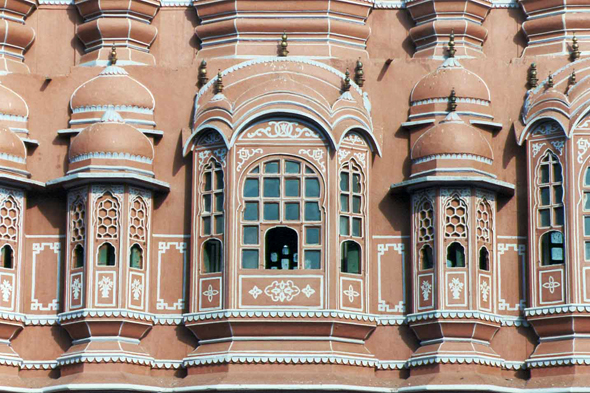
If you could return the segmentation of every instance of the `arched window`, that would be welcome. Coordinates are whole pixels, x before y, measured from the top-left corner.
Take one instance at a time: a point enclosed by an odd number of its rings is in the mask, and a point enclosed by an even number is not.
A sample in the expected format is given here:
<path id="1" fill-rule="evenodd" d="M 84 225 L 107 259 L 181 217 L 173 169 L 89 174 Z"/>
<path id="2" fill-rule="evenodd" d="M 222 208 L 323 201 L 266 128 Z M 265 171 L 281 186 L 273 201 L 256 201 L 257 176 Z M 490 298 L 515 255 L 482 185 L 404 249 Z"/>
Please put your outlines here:
<path id="1" fill-rule="evenodd" d="M 465 248 L 458 242 L 452 242 L 447 248 L 447 267 L 455 268 L 458 267 L 465 267 Z"/>
<path id="2" fill-rule="evenodd" d="M 556 155 L 551 152 L 547 152 L 541 160 L 538 171 L 537 181 L 538 187 L 538 198 L 539 202 L 538 213 L 538 220 L 540 228 L 558 227 L 563 226 L 564 222 L 563 191 L 563 184 L 562 167 Z"/>
<path id="3" fill-rule="evenodd" d="M 590 261 L 590 168 L 587 168 L 585 173 L 584 182 L 583 186 L 584 186 L 583 202 L 584 222 L 584 257 L 586 261 Z"/>
<path id="4" fill-rule="evenodd" d="M 0 250 L 0 261 L 1 267 L 9 269 L 12 269 L 14 266 L 13 250 L 11 246 L 7 244 L 5 244 Z"/>
<path id="5" fill-rule="evenodd" d="M 77 244 L 74 248 L 72 252 L 72 268 L 77 269 L 75 268 L 80 268 L 84 266 L 84 248 L 81 244 Z"/>
<path id="6" fill-rule="evenodd" d="M 549 231 L 551 232 L 544 233 L 541 238 L 541 261 L 542 265 L 551 265 L 560 264 L 564 262 L 564 237 L 562 233 L 558 231 Z"/>
<path id="7" fill-rule="evenodd" d="M 420 266 L 422 270 L 432 269 L 434 267 L 433 250 L 431 246 L 427 244 L 420 249 Z"/>
<path id="8" fill-rule="evenodd" d="M 434 210 L 432 204 L 429 200 L 424 200 L 421 204 L 418 210 L 418 242 L 428 242 L 434 240 Z"/>
<path id="9" fill-rule="evenodd" d="M 481 247 L 479 251 L 479 269 L 485 271 L 489 271 L 490 269 L 490 262 L 489 253 L 486 247 Z"/>
<path id="10" fill-rule="evenodd" d="M 98 260 L 97 262 L 98 266 L 115 266 L 116 260 L 116 254 L 114 246 L 109 243 L 103 243 L 98 250 Z"/>
<path id="11" fill-rule="evenodd" d="M 130 249 L 129 256 L 129 267 L 139 269 L 143 269 L 143 249 L 138 244 L 134 244 Z"/>
<path id="12" fill-rule="evenodd" d="M 204 273 L 216 273 L 222 271 L 222 244 L 220 240 L 214 239 L 208 239 L 203 245 L 203 265 Z"/>
<path id="13" fill-rule="evenodd" d="M 208 165 L 204 168 L 202 175 L 201 189 L 201 218 L 202 222 L 201 229 L 201 234 L 204 236 L 224 234 L 224 216 L 223 212 L 224 200 L 224 174 L 221 166 L 217 161 L 211 160 Z"/>
<path id="14" fill-rule="evenodd" d="M 255 269 L 261 266 L 267 269 L 320 269 L 323 263 L 322 238 L 325 231 L 322 208 L 324 192 L 319 175 L 313 167 L 303 161 L 290 157 L 272 157 L 250 168 L 244 180 L 241 193 L 242 198 L 241 223 L 241 267 L 247 269 Z M 299 263 L 301 253 L 303 253 L 303 264 Z"/>
<path id="15" fill-rule="evenodd" d="M 343 241 L 341 248 L 341 272 L 348 273 L 361 274 L 361 248 L 359 244 L 353 241 Z"/>
<path id="16" fill-rule="evenodd" d="M 363 218 L 363 193 L 362 172 L 359 166 L 352 160 L 344 165 L 341 169 L 339 186 L 340 190 L 340 236 L 363 237 L 363 232 L 362 226 Z"/>

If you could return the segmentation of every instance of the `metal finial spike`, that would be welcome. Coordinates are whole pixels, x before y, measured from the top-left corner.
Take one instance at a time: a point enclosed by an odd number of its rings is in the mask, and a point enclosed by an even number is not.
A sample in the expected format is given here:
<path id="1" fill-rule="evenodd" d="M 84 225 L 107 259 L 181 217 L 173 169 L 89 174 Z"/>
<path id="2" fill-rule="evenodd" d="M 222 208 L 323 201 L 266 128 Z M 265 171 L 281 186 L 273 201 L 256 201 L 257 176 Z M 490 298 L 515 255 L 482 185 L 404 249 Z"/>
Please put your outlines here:
<path id="1" fill-rule="evenodd" d="M 448 52 L 449 58 L 454 58 L 456 53 L 455 46 L 455 40 L 454 29 L 451 30 L 449 41 L 448 44 Z"/>
<path id="2" fill-rule="evenodd" d="M 220 70 L 218 70 L 217 78 L 215 84 L 215 94 L 219 94 L 223 92 L 224 85 L 223 84 L 222 76 Z"/>
<path id="3" fill-rule="evenodd" d="M 576 83 L 576 76 L 575 69 L 573 69 L 569 79 L 569 84 L 570 86 L 574 86 Z"/>
<path id="4" fill-rule="evenodd" d="M 112 65 L 116 65 L 117 59 L 118 61 L 117 57 L 116 48 L 115 44 L 113 44 L 111 50 L 110 58 L 111 64 Z"/>
<path id="5" fill-rule="evenodd" d="M 203 59 L 199 67 L 199 75 L 198 77 L 199 83 L 201 87 L 205 85 L 208 81 L 207 70 L 207 62 Z"/>
<path id="6" fill-rule="evenodd" d="M 553 88 L 554 86 L 554 80 L 552 75 L 550 71 L 549 74 L 547 82 L 547 87 L 549 88 Z"/>
<path id="7" fill-rule="evenodd" d="M 580 50 L 579 49 L 578 39 L 576 36 L 575 32 L 573 33 L 572 42 L 572 52 L 571 56 L 574 62 L 580 58 L 581 54 Z"/>
<path id="8" fill-rule="evenodd" d="M 363 87 L 365 79 L 364 75 L 363 64 L 360 58 L 359 58 L 356 63 L 355 72 L 355 82 L 359 87 Z"/>
<path id="9" fill-rule="evenodd" d="M 281 37 L 281 39 L 279 51 L 279 57 L 287 57 L 287 56 L 289 52 L 287 48 L 288 46 L 288 41 L 287 43 L 288 37 L 286 31 L 284 31 Z"/>
<path id="10" fill-rule="evenodd" d="M 347 69 L 345 73 L 345 76 L 343 82 L 343 92 L 347 92 L 349 91 L 351 87 L 350 80 L 350 73 L 348 69 Z"/>
<path id="11" fill-rule="evenodd" d="M 454 86 L 451 91 L 451 93 L 449 97 L 449 106 L 450 112 L 455 112 L 457 107 L 457 105 L 456 100 L 457 102 L 456 93 Z"/>
<path id="12" fill-rule="evenodd" d="M 532 63 L 529 71 L 528 80 L 529 86 L 532 90 L 532 88 L 536 88 L 538 86 L 537 69 L 536 63 Z"/>

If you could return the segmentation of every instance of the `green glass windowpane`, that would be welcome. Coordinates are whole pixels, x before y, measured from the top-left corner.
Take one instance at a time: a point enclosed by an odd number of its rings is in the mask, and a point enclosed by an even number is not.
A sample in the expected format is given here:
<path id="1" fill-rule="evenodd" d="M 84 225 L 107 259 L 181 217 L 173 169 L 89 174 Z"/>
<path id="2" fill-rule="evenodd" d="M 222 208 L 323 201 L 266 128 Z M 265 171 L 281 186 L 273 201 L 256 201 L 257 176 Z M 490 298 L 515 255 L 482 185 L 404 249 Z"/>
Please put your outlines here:
<path id="1" fill-rule="evenodd" d="M 320 228 L 312 227 L 307 227 L 305 236 L 306 244 L 310 245 L 319 244 L 320 244 Z"/>
<path id="2" fill-rule="evenodd" d="M 264 219 L 264 220 L 269 221 L 278 221 L 279 219 L 279 204 L 275 203 L 264 203 L 263 213 Z"/>
<path id="3" fill-rule="evenodd" d="M 223 182 L 224 176 L 223 171 L 219 170 L 215 172 L 216 178 L 216 184 L 215 189 L 220 190 L 218 189 L 223 189 Z"/>
<path id="4" fill-rule="evenodd" d="M 563 194 L 563 187 L 559 185 L 554 187 L 554 196 L 553 203 L 560 203 L 562 202 Z"/>
<path id="5" fill-rule="evenodd" d="M 211 233 L 211 217 L 204 217 L 203 220 L 203 234 L 206 235 L 210 235 Z"/>
<path id="6" fill-rule="evenodd" d="M 361 191 L 361 180 L 360 175 L 357 174 L 353 174 L 353 182 L 352 186 L 353 188 L 353 192 L 358 193 L 362 192 Z"/>
<path id="7" fill-rule="evenodd" d="M 317 250 L 305 250 L 305 263 L 304 265 L 305 269 L 320 269 L 321 267 L 321 251 Z"/>
<path id="8" fill-rule="evenodd" d="M 308 174 L 312 174 L 314 173 L 313 169 L 308 166 L 306 166 L 305 169 L 305 173 Z"/>
<path id="9" fill-rule="evenodd" d="M 215 196 L 215 211 L 218 212 L 222 212 L 223 210 L 224 194 L 222 193 L 217 193 Z"/>
<path id="10" fill-rule="evenodd" d="M 247 221 L 257 221 L 259 220 L 258 203 L 256 202 L 247 202 L 245 205 L 244 216 L 244 220 Z"/>
<path id="11" fill-rule="evenodd" d="M 296 174 L 300 173 L 300 165 L 298 162 L 290 161 L 286 161 L 285 166 L 285 172 L 289 174 Z"/>
<path id="12" fill-rule="evenodd" d="M 584 216 L 584 236 L 590 236 L 590 217 L 586 216 L 585 218 Z"/>
<path id="13" fill-rule="evenodd" d="M 550 204 L 550 191 L 549 187 L 545 187 L 540 189 L 540 193 L 541 205 L 543 205 L 545 206 Z"/>
<path id="14" fill-rule="evenodd" d="M 555 225 L 563 225 L 564 223 L 564 212 L 563 207 L 558 207 L 560 208 L 555 208 L 554 210 L 555 218 L 554 216 L 555 221 Z"/>
<path id="15" fill-rule="evenodd" d="M 279 163 L 276 161 L 272 161 L 274 162 L 269 162 L 264 165 L 264 172 L 268 174 L 274 174 L 279 173 Z"/>
<path id="16" fill-rule="evenodd" d="M 362 220 L 359 218 L 353 218 L 352 221 L 352 235 L 358 237 L 362 236 L 361 227 Z"/>
<path id="17" fill-rule="evenodd" d="M 265 180 L 264 178 L 263 189 L 264 187 L 263 196 L 266 197 L 280 197 L 280 179 L 276 178 L 266 178 Z"/>
<path id="18" fill-rule="evenodd" d="M 590 260 L 590 242 L 585 242 L 585 260 Z"/>
<path id="19" fill-rule="evenodd" d="M 207 212 L 211 212 L 211 195 L 205 195 L 203 196 L 204 206 L 204 211 Z"/>
<path id="20" fill-rule="evenodd" d="M 306 202 L 305 205 L 305 220 L 308 221 L 319 221 L 321 217 L 320 213 L 319 204 L 316 202 Z"/>
<path id="21" fill-rule="evenodd" d="M 349 212 L 349 199 L 348 195 L 344 194 L 341 194 L 340 196 L 341 210 L 343 212 Z"/>
<path id="22" fill-rule="evenodd" d="M 204 190 L 206 191 L 210 191 L 212 188 L 212 181 L 211 172 L 206 172 L 205 175 Z"/>
<path id="23" fill-rule="evenodd" d="M 247 269 L 257 269 L 258 267 L 258 260 L 259 254 L 258 250 L 242 250 L 242 268 Z"/>
<path id="24" fill-rule="evenodd" d="M 550 211 L 548 210 L 543 210 L 539 211 L 540 222 L 540 226 L 545 227 L 550 226 Z"/>
<path id="25" fill-rule="evenodd" d="M 590 192 L 586 192 L 588 193 L 584 193 L 584 210 L 589 211 L 590 211 Z"/>
<path id="26" fill-rule="evenodd" d="M 345 236 L 349 236 L 350 234 L 349 221 L 349 217 L 344 216 L 340 216 L 340 235 Z"/>
<path id="27" fill-rule="evenodd" d="M 584 185 L 589 186 L 590 186 L 590 169 L 589 167 L 586 171 Z"/>
<path id="28" fill-rule="evenodd" d="M 299 197 L 300 195 L 300 180 L 298 179 L 286 179 L 285 182 L 285 196 L 288 197 Z"/>
<path id="29" fill-rule="evenodd" d="M 562 181 L 561 166 L 560 164 L 554 164 L 553 167 L 554 176 L 553 179 L 554 182 L 560 182 Z"/>
<path id="30" fill-rule="evenodd" d="M 300 207 L 299 203 L 286 203 L 285 206 L 285 219 L 288 220 L 299 220 L 300 218 Z"/>
<path id="31" fill-rule="evenodd" d="M 340 177 L 340 190 L 343 191 L 349 191 L 349 174 L 346 172 L 341 172 Z"/>
<path id="32" fill-rule="evenodd" d="M 258 227 L 256 226 L 246 226 L 248 227 L 244 227 L 243 232 L 244 230 L 243 237 L 243 243 L 246 244 L 258 244 Z"/>
<path id="33" fill-rule="evenodd" d="M 244 188 L 244 197 L 258 197 L 259 195 L 259 180 L 257 179 L 246 179 L 245 185 Z"/>
<path id="34" fill-rule="evenodd" d="M 547 165 L 541 165 L 540 170 L 540 183 L 545 184 L 545 183 L 549 183 L 549 166 Z"/>
<path id="35" fill-rule="evenodd" d="M 258 174 L 259 172 L 259 167 L 257 166 L 251 170 L 250 173 L 253 174 Z"/>
<path id="36" fill-rule="evenodd" d="M 320 184 L 318 178 L 312 177 L 314 178 L 306 178 L 305 181 L 305 197 L 319 197 L 320 195 Z"/>
<path id="37" fill-rule="evenodd" d="M 361 197 L 357 196 L 353 196 L 353 213 L 361 213 Z"/>
<path id="38" fill-rule="evenodd" d="M 215 226 L 216 234 L 223 234 L 224 232 L 224 219 L 223 215 L 217 215 L 219 216 L 215 216 Z"/>

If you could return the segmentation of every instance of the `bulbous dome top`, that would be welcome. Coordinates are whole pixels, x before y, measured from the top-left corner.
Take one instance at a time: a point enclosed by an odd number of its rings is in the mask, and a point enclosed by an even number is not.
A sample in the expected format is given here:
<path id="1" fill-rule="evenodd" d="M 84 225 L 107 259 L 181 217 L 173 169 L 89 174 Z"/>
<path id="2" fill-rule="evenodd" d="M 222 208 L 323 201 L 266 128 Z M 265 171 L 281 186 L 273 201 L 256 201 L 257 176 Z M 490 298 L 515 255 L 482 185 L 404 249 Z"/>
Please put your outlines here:
<path id="1" fill-rule="evenodd" d="M 129 76 L 126 70 L 121 67 L 112 65 L 107 67 L 97 76 L 84 83 L 75 90 L 71 98 L 70 103 L 71 108 L 74 112 L 79 108 L 91 108 L 95 107 L 98 111 L 102 107 L 112 106 L 119 110 L 127 110 L 134 108 L 153 112 L 155 105 L 155 101 L 151 92 L 141 83 Z"/>
<path id="2" fill-rule="evenodd" d="M 454 112 L 450 112 L 448 116 L 442 121 L 419 137 L 412 148 L 411 153 L 412 160 L 430 156 L 449 154 L 461 154 L 472 155 L 493 160 L 493 153 L 491 147 L 478 129 L 466 123 Z"/>
<path id="3" fill-rule="evenodd" d="M 438 68 L 421 79 L 415 86 L 411 93 L 410 102 L 416 102 L 439 98 L 448 97 L 452 89 L 455 90 L 457 98 L 466 98 L 488 102 L 491 101 L 490 92 L 485 82 L 476 74 L 462 67 L 460 63 L 454 58 L 448 58 Z"/>
<path id="4" fill-rule="evenodd" d="M 154 156 L 154 150 L 151 142 L 144 134 L 134 127 L 124 123 L 122 117 L 111 108 L 105 114 L 99 123 L 95 123 L 81 131 L 77 136 L 73 138 L 70 145 L 69 158 L 70 163 L 88 158 L 114 158 L 131 160 L 149 164 L 152 163 Z"/>
<path id="5" fill-rule="evenodd" d="M 27 105 L 23 98 L 15 92 L 4 85 L 0 84 L 0 114 L 19 117 L 23 118 L 27 118 L 29 114 L 29 110 Z"/>
<path id="6" fill-rule="evenodd" d="M 26 148 L 21 138 L 4 125 L 0 125 L 0 159 L 18 162 L 24 164 L 26 157 Z"/>

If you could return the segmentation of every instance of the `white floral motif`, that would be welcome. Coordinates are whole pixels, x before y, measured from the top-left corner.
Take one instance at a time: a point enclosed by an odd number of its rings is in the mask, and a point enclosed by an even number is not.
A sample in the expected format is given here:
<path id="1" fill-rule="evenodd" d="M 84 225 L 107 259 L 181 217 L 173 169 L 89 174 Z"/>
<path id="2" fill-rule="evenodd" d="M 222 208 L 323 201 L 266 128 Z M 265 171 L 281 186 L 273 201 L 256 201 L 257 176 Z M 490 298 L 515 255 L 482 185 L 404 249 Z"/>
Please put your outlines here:
<path id="1" fill-rule="evenodd" d="M 113 287 L 114 284 L 112 280 L 107 276 L 103 276 L 101 280 L 98 282 L 98 286 L 100 289 L 102 298 L 107 298 L 109 297 L 109 293 Z"/>
<path id="2" fill-rule="evenodd" d="M 479 288 L 482 296 L 483 301 L 486 302 L 488 301 L 488 298 L 491 288 L 488 283 L 487 281 L 482 281 Z"/>
<path id="3" fill-rule="evenodd" d="M 458 298 L 459 300 L 464 284 L 457 278 L 453 278 L 451 283 L 449 283 L 449 287 L 452 293 L 453 299 L 457 300 Z"/>
<path id="4" fill-rule="evenodd" d="M 350 303 L 353 303 L 355 298 L 356 297 L 360 296 L 359 292 L 355 291 L 352 285 L 351 286 L 350 284 L 348 289 L 343 291 L 343 293 L 347 296 Z"/>
<path id="5" fill-rule="evenodd" d="M 199 145 L 211 145 L 216 143 L 221 142 L 222 138 L 221 137 L 218 133 L 214 132 L 209 132 L 200 142 L 199 140 Z"/>
<path id="6" fill-rule="evenodd" d="M 554 122 L 544 122 L 538 126 L 534 133 L 536 135 L 550 135 L 558 133 L 560 131 L 560 127 Z"/>
<path id="7" fill-rule="evenodd" d="M 7 280 L 4 280 L 0 286 L 0 290 L 2 293 L 2 300 L 5 302 L 9 301 L 10 297 L 11 294 L 13 290 L 13 286 L 12 283 Z"/>
<path id="8" fill-rule="evenodd" d="M 249 292 L 254 298 L 255 300 L 261 293 L 262 295 L 262 291 L 256 286 L 254 286 Z"/>
<path id="9" fill-rule="evenodd" d="M 532 145 L 532 149 L 533 157 L 535 157 L 539 152 L 544 145 L 547 145 L 544 143 L 536 143 Z"/>
<path id="10" fill-rule="evenodd" d="M 577 142 L 578 151 L 577 158 L 578 163 L 582 163 L 584 158 L 584 156 L 590 147 L 590 142 L 585 138 L 579 138 Z"/>
<path id="11" fill-rule="evenodd" d="M 347 143 L 354 145 L 365 145 L 365 144 L 362 138 L 358 135 L 354 133 L 348 133 L 344 139 L 344 142 Z"/>
<path id="12" fill-rule="evenodd" d="M 548 281 L 542 284 L 542 287 L 548 289 L 551 294 L 553 294 L 554 293 L 556 288 L 560 287 L 561 285 L 559 282 L 555 281 L 553 276 L 549 276 L 549 277 Z"/>
<path id="13" fill-rule="evenodd" d="M 135 300 L 139 300 L 139 298 L 143 289 L 143 285 L 140 281 L 139 279 L 135 279 L 132 283 L 131 288 L 133 295 L 133 299 Z"/>
<path id="14" fill-rule="evenodd" d="M 554 141 L 550 143 L 555 147 L 559 152 L 560 157 L 561 156 L 563 152 L 563 150 L 565 143 L 564 141 Z"/>
<path id="15" fill-rule="evenodd" d="M 424 301 L 428 301 L 430 296 L 430 294 L 432 291 L 432 286 L 429 281 L 424 280 L 421 285 L 420 287 Z"/>
<path id="16" fill-rule="evenodd" d="M 342 163 L 347 157 L 351 152 L 348 150 L 343 149 L 339 149 L 338 152 L 338 160 L 339 164 L 343 164 Z"/>
<path id="17" fill-rule="evenodd" d="M 238 158 L 240 161 L 235 169 L 239 172 L 247 160 L 252 157 L 256 154 L 259 153 L 263 153 L 263 151 L 261 148 L 248 150 L 250 149 L 248 149 L 243 148 L 238 151 Z"/>
<path id="18" fill-rule="evenodd" d="M 362 152 L 363 153 L 359 152 L 358 153 L 354 153 L 354 155 L 363 167 L 367 166 L 366 165 L 366 153 Z"/>
<path id="19" fill-rule="evenodd" d="M 72 283 L 72 292 L 74 300 L 78 300 L 79 299 L 82 287 L 82 285 L 80 279 L 81 278 L 76 278 Z"/>
<path id="20" fill-rule="evenodd" d="M 274 281 L 269 285 L 265 289 L 264 293 L 271 298 L 272 302 L 281 302 L 290 301 L 300 293 L 301 291 L 293 282 L 292 280 L 283 281 Z"/>
<path id="21" fill-rule="evenodd" d="M 226 163 L 227 149 L 225 148 L 214 149 L 213 153 L 217 158 L 220 162 L 223 167 L 225 167 Z"/>
<path id="22" fill-rule="evenodd" d="M 203 169 L 202 168 L 206 163 L 208 159 L 211 155 L 211 150 L 205 150 L 198 153 L 199 160 L 199 170 Z"/>
<path id="23" fill-rule="evenodd" d="M 312 296 L 316 291 L 308 284 L 302 291 L 306 296 L 308 298 Z"/>
<path id="24" fill-rule="evenodd" d="M 300 151 L 299 149 L 299 154 L 303 154 L 308 156 L 316 161 L 320 165 L 323 172 L 327 171 L 323 161 L 324 151 L 321 149 L 316 149 L 312 151 L 310 150 L 301 149 Z"/>
<path id="25" fill-rule="evenodd" d="M 212 302 L 214 296 L 218 295 L 219 293 L 219 291 L 213 288 L 211 284 L 208 287 L 208 289 L 202 293 L 203 295 L 207 296 L 208 301 L 211 302 Z M 257 288 L 256 286 L 255 288 Z"/>
<path id="26" fill-rule="evenodd" d="M 300 124 L 284 121 L 279 121 L 277 122 L 273 121 L 268 124 L 274 127 L 270 127 L 260 128 L 247 135 L 248 138 L 260 137 L 262 133 L 271 138 L 286 138 L 295 139 L 302 136 L 305 137 L 319 138 L 317 133 L 306 127 L 296 127 Z"/>

